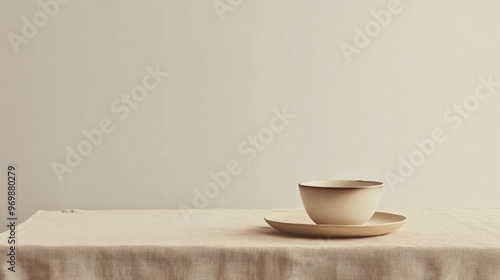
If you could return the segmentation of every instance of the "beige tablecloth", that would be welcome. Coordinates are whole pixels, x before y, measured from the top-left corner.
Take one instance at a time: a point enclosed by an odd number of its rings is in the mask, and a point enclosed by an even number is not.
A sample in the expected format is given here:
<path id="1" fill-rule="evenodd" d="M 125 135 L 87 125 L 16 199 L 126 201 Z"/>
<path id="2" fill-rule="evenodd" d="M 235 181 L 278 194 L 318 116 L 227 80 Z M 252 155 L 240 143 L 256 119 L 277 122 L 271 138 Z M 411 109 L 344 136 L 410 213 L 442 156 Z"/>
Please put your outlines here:
<path id="1" fill-rule="evenodd" d="M 7 271 L 7 232 L 0 234 L 1 266 L 1 279 L 222 279 L 426 279 L 463 279 L 500 280 L 500 209 L 422 210 L 390 210 L 407 216 L 409 220 L 404 227 L 388 235 L 368 238 L 339 239 L 296 237 L 283 234 L 268 226 L 262 218 L 272 210 L 245 210 L 211 209 L 189 215 L 189 224 L 179 210 L 40 211 L 18 227 L 16 272 Z"/>

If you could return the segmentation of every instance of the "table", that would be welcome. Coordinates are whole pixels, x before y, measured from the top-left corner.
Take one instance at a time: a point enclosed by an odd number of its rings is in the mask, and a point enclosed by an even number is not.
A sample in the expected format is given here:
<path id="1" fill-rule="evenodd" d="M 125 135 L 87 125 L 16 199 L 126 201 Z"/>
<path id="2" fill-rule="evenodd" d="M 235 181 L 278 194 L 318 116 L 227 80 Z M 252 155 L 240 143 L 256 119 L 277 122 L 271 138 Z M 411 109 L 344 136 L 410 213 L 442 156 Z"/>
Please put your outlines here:
<path id="1" fill-rule="evenodd" d="M 382 209 L 409 217 L 408 222 L 403 228 L 390 234 L 376 237 L 343 239 L 300 237 L 282 234 L 266 224 L 262 217 L 277 210 L 253 209 L 205 209 L 186 212 L 182 210 L 85 210 L 39 211 L 18 227 L 16 272 L 7 271 L 6 255 L 9 249 L 7 242 L 8 232 L 0 233 L 1 279 L 223 279 L 427 279 L 489 279 L 500 280 L 500 209 Z"/>

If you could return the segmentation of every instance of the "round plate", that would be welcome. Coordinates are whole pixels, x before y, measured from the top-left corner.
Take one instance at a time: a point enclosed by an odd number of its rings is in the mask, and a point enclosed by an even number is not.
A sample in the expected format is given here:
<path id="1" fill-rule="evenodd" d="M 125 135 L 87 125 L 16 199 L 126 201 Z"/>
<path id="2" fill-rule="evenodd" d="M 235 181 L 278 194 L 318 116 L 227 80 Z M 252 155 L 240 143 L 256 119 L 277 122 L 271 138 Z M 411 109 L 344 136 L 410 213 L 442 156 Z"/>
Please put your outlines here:
<path id="1" fill-rule="evenodd" d="M 304 210 L 296 210 L 294 211 L 280 212 L 271 214 L 265 217 L 265 221 L 272 227 L 282 232 L 291 234 L 313 236 L 353 237 L 363 237 L 383 235 L 396 230 L 403 226 L 407 220 L 406 216 L 383 212 L 376 212 L 369 221 L 362 225 L 330 225 L 325 224 L 317 225 L 312 221 Z"/>

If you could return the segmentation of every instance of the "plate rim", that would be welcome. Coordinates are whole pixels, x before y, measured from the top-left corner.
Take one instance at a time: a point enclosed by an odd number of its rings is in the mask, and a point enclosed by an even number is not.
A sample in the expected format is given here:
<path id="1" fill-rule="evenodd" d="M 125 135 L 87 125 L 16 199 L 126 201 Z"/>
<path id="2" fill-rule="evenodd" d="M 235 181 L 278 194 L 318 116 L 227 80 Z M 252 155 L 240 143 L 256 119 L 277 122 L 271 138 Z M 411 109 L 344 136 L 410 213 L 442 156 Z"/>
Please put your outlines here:
<path id="1" fill-rule="evenodd" d="M 383 211 L 375 211 L 374 215 L 378 213 L 393 216 L 398 216 L 404 218 L 398 221 L 371 225 L 345 225 L 323 224 L 310 224 L 298 223 L 282 222 L 269 219 L 269 216 L 276 214 L 282 213 L 293 212 L 304 212 L 307 216 L 307 212 L 304 210 L 287 210 L 289 211 L 272 213 L 264 217 L 264 219 L 269 225 L 269 222 L 276 223 L 284 225 L 298 225 L 308 227 L 339 228 L 372 228 L 377 227 L 394 225 L 403 224 L 407 222 L 408 218 L 404 215 Z"/>

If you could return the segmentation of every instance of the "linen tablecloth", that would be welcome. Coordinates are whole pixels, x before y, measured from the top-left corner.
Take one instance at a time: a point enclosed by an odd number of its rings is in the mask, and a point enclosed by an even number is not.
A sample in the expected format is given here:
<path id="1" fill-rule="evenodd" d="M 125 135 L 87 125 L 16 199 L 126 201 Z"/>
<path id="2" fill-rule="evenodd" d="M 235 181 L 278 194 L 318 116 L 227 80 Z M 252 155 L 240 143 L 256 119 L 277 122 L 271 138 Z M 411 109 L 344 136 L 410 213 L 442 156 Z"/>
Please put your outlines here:
<path id="1" fill-rule="evenodd" d="M 7 271 L 6 253 L 8 253 L 7 232 L 0 234 L 1 266 L 0 279 L 217 279 L 427 279 L 467 279 L 500 280 L 500 209 L 465 209 L 443 210 L 415 209 L 401 210 L 385 209 L 408 217 L 408 222 L 404 227 L 390 234 L 376 237 L 343 239 L 300 237 L 283 234 L 265 224 L 264 216 L 276 211 L 257 209 L 251 210 L 208 209 L 187 213 L 176 210 L 114 210 L 92 211 L 87 210 L 39 211 L 17 228 L 17 255 L 16 272 Z"/>

